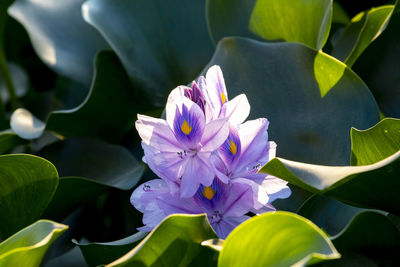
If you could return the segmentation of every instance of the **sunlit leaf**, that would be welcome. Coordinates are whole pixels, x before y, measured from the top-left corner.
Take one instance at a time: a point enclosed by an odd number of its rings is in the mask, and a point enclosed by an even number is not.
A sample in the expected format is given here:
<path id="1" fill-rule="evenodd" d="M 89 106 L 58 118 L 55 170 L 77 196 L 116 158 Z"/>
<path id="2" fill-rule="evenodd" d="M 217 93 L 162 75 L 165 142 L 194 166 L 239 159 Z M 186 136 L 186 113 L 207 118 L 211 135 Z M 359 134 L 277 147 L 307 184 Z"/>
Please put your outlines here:
<path id="1" fill-rule="evenodd" d="M 0 266 L 33 267 L 40 266 L 42 259 L 50 245 L 64 232 L 68 229 L 68 226 L 47 220 L 40 220 L 25 228 L 12 236 L 0 244 Z"/>
<path id="2" fill-rule="evenodd" d="M 248 266 L 304 266 L 308 263 L 314 263 L 325 260 L 339 258 L 340 256 L 326 234 L 322 231 L 310 221 L 296 214 L 285 212 L 274 212 L 256 216 L 237 227 L 228 237 L 225 241 L 219 257 L 218 264 L 219 267 Z M 251 256 L 248 255 L 251 251 Z"/>
<path id="3" fill-rule="evenodd" d="M 327 40 L 329 33 L 332 17 L 332 0 L 304 0 L 300 1 L 286 0 L 257 0 L 252 13 L 249 24 L 250 29 L 256 34 L 268 40 L 284 40 L 290 42 L 298 42 L 303 43 L 312 48 L 321 49 Z"/>
<path id="4" fill-rule="evenodd" d="M 87 0 L 83 6 L 83 15 L 86 21 L 98 29 L 107 40 L 118 55 L 135 85 L 145 89 L 150 101 L 159 105 L 164 105 L 168 93 L 178 85 L 190 83 L 196 76 L 211 57 L 212 53 L 212 44 L 207 32 L 207 28 L 204 17 L 205 11 L 205 0 L 168 0 L 153 0 L 143 1 L 129 0 L 121 1 L 99 0 Z"/>
<path id="5" fill-rule="evenodd" d="M 58 174 L 56 168 L 48 161 L 32 155 L 27 155 L 18 154 L 14 155 L 0 155 L 0 237 L 4 238 L 8 237 L 17 231 L 39 219 L 42 214 L 51 200 L 56 190 L 58 183 Z"/>
<path id="6" fill-rule="evenodd" d="M 203 261 L 204 267 L 211 259 L 205 257 L 201 257 L 202 253 L 209 248 L 201 246 L 201 242 L 213 238 L 217 238 L 208 222 L 206 215 L 172 215 L 168 217 L 156 228 L 140 243 L 133 249 L 122 257 L 107 266 L 130 266 L 134 265 L 141 266 L 187 266 L 194 260 L 200 257 Z"/>
<path id="7" fill-rule="evenodd" d="M 316 51 L 298 43 L 265 43 L 243 38 L 225 38 L 219 44 L 213 58 L 207 67 L 216 64 L 221 66 L 225 79 L 230 98 L 243 93 L 247 94 L 251 107 L 250 119 L 265 117 L 270 121 L 269 132 L 269 139 L 277 143 L 277 155 L 288 159 L 319 164 L 348 165 L 349 161 L 350 142 L 349 133 L 352 126 L 361 129 L 371 127 L 379 121 L 379 116 L 377 106 L 370 92 L 363 82 L 348 68 L 341 63 L 325 54 Z M 322 68 L 338 70 L 333 75 L 332 79 L 328 77 L 318 76 L 323 89 L 318 86 L 315 71 Z M 337 81 L 333 88 L 327 91 L 327 88 Z"/>
<path id="8" fill-rule="evenodd" d="M 50 0 L 37 1 L 35 0 L 16 0 L 9 10 L 9 14 L 21 23 L 25 27 L 29 34 L 33 45 L 37 54 L 45 63 L 58 72 L 75 80 L 85 84 L 89 84 L 91 80 L 93 71 L 93 60 L 97 51 L 108 47 L 107 43 L 94 28 L 84 22 L 81 13 L 81 6 L 85 0 L 56 1 Z"/>
<path id="9" fill-rule="evenodd" d="M 351 131 L 352 149 L 351 165 L 366 165 L 375 163 L 392 155 L 400 150 L 400 119 L 385 118 L 372 128 L 362 131 L 353 128 Z"/>

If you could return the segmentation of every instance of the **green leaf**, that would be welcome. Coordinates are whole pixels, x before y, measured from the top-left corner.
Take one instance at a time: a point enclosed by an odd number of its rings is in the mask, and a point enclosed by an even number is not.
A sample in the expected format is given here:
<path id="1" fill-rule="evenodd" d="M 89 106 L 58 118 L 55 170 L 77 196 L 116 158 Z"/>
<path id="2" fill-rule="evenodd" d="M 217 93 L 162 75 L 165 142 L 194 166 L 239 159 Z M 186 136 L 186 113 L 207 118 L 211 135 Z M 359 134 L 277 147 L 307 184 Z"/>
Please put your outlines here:
<path id="1" fill-rule="evenodd" d="M 17 231 L 39 219 L 42 214 L 51 200 L 56 190 L 58 183 L 58 174 L 56 168 L 47 160 L 31 155 L 0 155 L 0 237 L 4 238 L 8 237 Z"/>
<path id="2" fill-rule="evenodd" d="M 315 223 L 319 227 L 330 235 L 334 235 L 342 231 L 353 218 L 357 214 L 365 210 L 363 209 L 347 205 L 336 200 L 322 196 L 317 195 L 313 195 L 301 206 L 297 213 L 302 216 L 309 219 Z"/>
<path id="3" fill-rule="evenodd" d="M 274 141 L 278 144 L 277 152 L 278 156 L 300 161 L 320 164 L 349 165 L 350 138 L 348 133 L 351 127 L 362 129 L 370 127 L 379 121 L 379 115 L 376 103 L 370 92 L 363 82 L 348 68 L 341 63 L 327 55 L 297 43 L 267 43 L 241 38 L 225 38 L 219 44 L 213 58 L 208 66 L 216 64 L 221 66 L 230 97 L 245 93 L 249 100 L 251 107 L 251 114 L 249 119 L 264 117 L 270 121 L 269 132 L 269 139 Z M 319 86 L 314 73 L 322 68 L 337 70 L 341 68 L 343 72 L 340 78 L 318 76 L 323 90 Z M 328 91 L 327 86 L 332 84 L 335 79 L 337 83 Z"/>
<path id="4" fill-rule="evenodd" d="M 309 263 L 314 263 L 325 260 L 339 258 L 340 256 L 326 234 L 322 231 L 310 221 L 298 215 L 291 213 L 279 211 L 280 212 L 266 213 L 252 218 L 237 227 L 232 232 L 225 241 L 219 257 L 218 264 L 219 267 L 232 266 L 303 266 Z M 249 251 L 252 253 L 249 258 Z"/>
<path id="5" fill-rule="evenodd" d="M 68 226 L 50 221 L 46 220 L 40 220 L 25 228 L 12 236 L 0 244 L 0 266 L 32 267 L 39 266 L 45 253 L 50 245 L 64 232 L 68 229 Z"/>
<path id="6" fill-rule="evenodd" d="M 70 213 L 84 204 L 93 201 L 93 199 L 105 192 L 109 189 L 109 186 L 98 182 L 92 179 L 85 178 L 81 177 L 60 177 L 59 184 L 52 200 L 49 204 L 45 212 L 43 217 L 50 218 L 56 220 L 61 220 L 65 218 Z"/>
<path id="7" fill-rule="evenodd" d="M 103 139 L 112 142 L 119 142 L 126 132 L 134 127 L 134 122 L 137 118 L 137 114 L 139 107 L 143 109 L 144 103 L 134 88 L 133 88 L 127 75 L 117 56 L 112 51 L 102 51 L 97 54 L 95 65 L 96 69 L 93 84 L 88 96 L 84 102 L 76 108 L 69 110 L 55 111 L 50 114 L 47 123 L 46 129 L 54 131 L 65 136 L 83 136 Z M 148 105 L 145 109 L 149 109 L 152 106 Z"/>
<path id="8" fill-rule="evenodd" d="M 210 36 L 214 43 L 217 43 L 221 39 L 228 36 L 236 36 L 247 37 L 255 39 L 260 38 L 249 30 L 249 22 L 252 11 L 257 0 L 206 0 L 206 17 Z"/>
<path id="9" fill-rule="evenodd" d="M 328 38 L 332 17 L 332 0 L 303 0 L 299 1 L 287 0 L 258 0 L 255 5 L 250 19 L 249 26 L 251 31 L 267 40 L 284 40 L 290 42 L 298 42 L 303 43 L 310 47 L 318 50 L 322 49 Z"/>
<path id="10" fill-rule="evenodd" d="M 121 146 L 108 144 L 100 141 L 82 138 L 69 138 L 64 141 L 58 142 L 46 147 L 38 153 L 39 155 L 52 161 L 57 168 L 61 176 L 75 176 L 89 178 L 101 184 L 124 190 L 130 190 L 136 185 L 143 173 L 145 168 L 144 164 L 140 163 L 131 155 L 127 149 Z"/>
<path id="11" fill-rule="evenodd" d="M 97 51 L 108 47 L 107 43 L 94 28 L 84 22 L 81 13 L 81 6 L 85 0 L 71 0 L 66 3 L 49 0 L 35 1 L 37 0 L 16 0 L 9 9 L 9 14 L 23 25 L 28 32 L 36 52 L 43 61 L 55 71 L 87 85 L 90 84 L 93 71 L 93 60 Z"/>
<path id="12" fill-rule="evenodd" d="M 333 1 L 332 10 L 332 23 L 342 24 L 347 25 L 350 20 L 350 18 L 346 11 L 337 1 Z"/>
<path id="13" fill-rule="evenodd" d="M 167 95 L 177 85 L 190 83 L 196 76 L 211 57 L 213 48 L 207 32 L 207 28 L 204 17 L 205 11 L 205 0 L 171 0 L 167 1 L 161 0 L 138 1 L 132 0 L 120 1 L 96 0 L 88 0 L 83 6 L 83 13 L 84 19 L 98 29 L 116 52 L 120 58 L 134 84 L 144 89 L 152 103 L 163 106 Z"/>
<path id="14" fill-rule="evenodd" d="M 27 142 L 26 141 L 20 138 L 14 133 L 11 131 L 3 131 L 1 132 L 0 133 L 0 154 L 3 154 L 10 151 L 13 148 L 19 145 L 25 144 Z"/>
<path id="15" fill-rule="evenodd" d="M 133 249 L 122 257 L 107 266 L 111 266 L 188 266 L 194 259 L 199 257 L 203 259 L 204 266 L 207 266 L 208 257 L 201 257 L 202 253 L 207 253 L 209 249 L 201 246 L 201 242 L 208 239 L 217 238 L 208 222 L 206 215 L 185 215 L 179 214 L 169 216 L 165 219 L 139 244 Z"/>
<path id="16" fill-rule="evenodd" d="M 100 265 L 107 264 L 119 258 L 128 252 L 138 244 L 147 234 L 143 232 L 139 232 L 123 239 L 111 242 L 103 243 L 90 243 L 84 244 L 74 241 L 79 247 L 86 261 L 89 266 L 96 266 Z"/>
<path id="17" fill-rule="evenodd" d="M 398 104 L 400 101 L 400 69 L 397 64 L 400 60 L 400 35 L 398 30 L 400 27 L 400 0 L 396 1 L 395 9 L 385 30 L 373 43 L 368 46 L 355 63 L 353 67 L 355 71 L 365 82 L 371 90 L 381 110 L 385 116 L 400 118 L 400 105 Z"/>
<path id="18" fill-rule="evenodd" d="M 345 62 L 348 66 L 352 66 L 357 59 L 366 48 L 384 31 L 393 12 L 393 8 L 392 4 L 387 6 L 382 6 L 377 8 L 373 8 L 367 12 L 363 12 L 354 17 L 351 22 L 346 28 L 344 33 L 335 46 L 332 52 L 333 56 Z"/>
<path id="19" fill-rule="evenodd" d="M 270 174 L 279 177 L 307 190 L 311 192 L 328 196 L 349 204 L 361 207 L 382 209 L 396 214 L 400 214 L 400 206 L 397 204 L 400 200 L 400 196 L 395 188 L 400 188 L 400 182 L 398 175 L 400 169 L 400 151 L 383 160 L 371 165 L 352 167 L 326 166 L 301 163 L 278 158 L 274 158 L 263 167 L 261 172 Z"/>
<path id="20" fill-rule="evenodd" d="M 349 225 L 339 234 L 331 238 L 332 241 L 337 249 L 341 252 L 351 252 L 359 254 L 375 260 L 379 260 L 384 261 L 393 260 L 398 256 L 398 252 L 400 249 L 400 232 L 392 221 L 383 213 L 374 211 L 365 211 L 355 216 Z"/>
<path id="21" fill-rule="evenodd" d="M 352 151 L 351 158 L 351 165 L 367 165 L 375 163 L 384 159 L 394 154 L 400 150 L 400 119 L 385 118 L 372 128 L 362 131 L 353 128 L 351 131 Z"/>

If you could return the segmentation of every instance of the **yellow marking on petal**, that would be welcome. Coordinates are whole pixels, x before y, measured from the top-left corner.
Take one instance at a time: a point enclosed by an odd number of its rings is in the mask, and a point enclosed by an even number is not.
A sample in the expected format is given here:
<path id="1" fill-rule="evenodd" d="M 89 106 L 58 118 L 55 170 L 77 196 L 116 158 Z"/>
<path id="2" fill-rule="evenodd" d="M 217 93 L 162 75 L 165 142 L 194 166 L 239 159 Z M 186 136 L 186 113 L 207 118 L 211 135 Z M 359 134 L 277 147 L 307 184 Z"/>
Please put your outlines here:
<path id="1" fill-rule="evenodd" d="M 237 151 L 237 147 L 235 143 L 231 140 L 230 141 L 230 150 L 233 155 L 236 155 Z"/>
<path id="2" fill-rule="evenodd" d="M 221 91 L 220 96 L 222 103 L 223 105 L 226 101 L 226 98 L 223 92 L 222 93 Z"/>
<path id="3" fill-rule="evenodd" d="M 214 191 L 211 187 L 205 187 L 202 194 L 203 194 L 203 196 L 210 200 L 214 197 L 215 193 L 215 189 Z"/>
<path id="4" fill-rule="evenodd" d="M 181 129 L 184 134 L 189 135 L 192 129 L 186 120 L 185 119 L 181 126 Z"/>

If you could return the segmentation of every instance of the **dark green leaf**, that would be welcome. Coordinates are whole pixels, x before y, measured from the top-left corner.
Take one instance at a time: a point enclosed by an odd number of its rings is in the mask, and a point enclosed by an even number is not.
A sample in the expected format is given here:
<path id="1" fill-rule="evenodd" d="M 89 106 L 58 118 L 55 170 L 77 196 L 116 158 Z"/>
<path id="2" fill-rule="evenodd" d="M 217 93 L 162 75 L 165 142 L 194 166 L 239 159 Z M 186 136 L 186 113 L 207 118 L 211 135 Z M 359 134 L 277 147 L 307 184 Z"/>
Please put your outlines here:
<path id="1" fill-rule="evenodd" d="M 56 168 L 48 161 L 32 155 L 4 155 L 0 156 L 0 238 L 6 238 L 26 226 L 39 219 L 51 200 L 56 190 L 58 183 L 58 174 Z"/>
<path id="2" fill-rule="evenodd" d="M 384 159 L 392 155 L 400 150 L 400 119 L 385 118 L 372 128 L 362 131 L 353 128 L 351 131 L 352 148 L 351 165 L 367 165 L 375 163 Z"/>
<path id="3" fill-rule="evenodd" d="M 13 148 L 19 145 L 27 143 L 26 142 L 26 141 L 20 138 L 14 133 L 11 131 L 2 131 L 4 132 L 0 132 L 0 154 L 3 154 L 10 151 Z"/>
<path id="4" fill-rule="evenodd" d="M 332 19 L 332 0 L 304 0 L 300 1 L 286 0 L 257 0 L 250 18 L 249 26 L 252 32 L 268 40 L 284 40 L 290 42 L 298 42 L 303 43 L 310 47 L 318 50 L 322 48 L 328 38 L 330 28 Z"/>
<path id="5" fill-rule="evenodd" d="M 317 195 L 313 195 L 301 206 L 297 213 L 300 215 L 309 219 L 326 232 L 330 235 L 334 235 L 338 233 L 345 228 L 345 227 L 353 218 L 357 214 L 363 211 L 364 209 L 359 208 L 347 205 L 336 200 L 322 196 Z"/>
<path id="6" fill-rule="evenodd" d="M 364 80 L 374 95 L 378 103 L 381 110 L 385 116 L 400 118 L 400 69 L 397 64 L 400 60 L 400 36 L 399 32 L 400 24 L 400 1 L 397 0 L 396 5 L 390 20 L 384 32 L 363 52 L 354 65 L 353 68 L 358 75 Z"/>
<path id="7" fill-rule="evenodd" d="M 108 41 L 120 58 L 133 82 L 146 90 L 147 95 L 154 104 L 164 105 L 167 94 L 178 85 L 190 83 L 196 76 L 211 57 L 213 49 L 212 44 L 208 35 L 205 20 L 205 0 L 171 0 L 167 1 L 159 0 L 138 1 L 134 0 L 117 1 L 101 0 L 88 0 L 83 6 L 83 14 L 86 21 L 98 29 Z"/>
<path id="8" fill-rule="evenodd" d="M 326 234 L 322 231 L 310 221 L 296 214 L 281 211 L 273 213 L 266 213 L 260 216 L 256 216 L 237 227 L 227 238 L 220 253 L 218 264 L 219 267 L 248 266 L 304 266 L 308 263 L 314 263 L 325 260 L 339 258 L 340 256 Z M 251 256 L 248 255 L 251 251 Z"/>
<path id="9" fill-rule="evenodd" d="M 1 266 L 35 267 L 40 265 L 43 257 L 48 248 L 62 233 L 68 229 L 68 226 L 50 221 L 46 220 L 40 220 L 18 232 L 0 244 L 0 262 Z"/>
<path id="10" fill-rule="evenodd" d="M 140 163 L 130 154 L 128 150 L 121 146 L 107 144 L 99 141 L 81 138 L 69 138 L 64 141 L 59 142 L 46 147 L 39 152 L 40 155 L 52 161 L 57 168 L 61 176 L 76 176 L 89 178 L 101 184 L 124 190 L 130 190 L 137 184 L 144 171 L 144 164 Z"/>
<path id="11" fill-rule="evenodd" d="M 202 253 L 209 253 L 209 248 L 201 247 L 201 242 L 213 238 L 217 238 L 208 222 L 206 215 L 186 215 L 179 214 L 169 216 L 146 237 L 142 242 L 129 252 L 119 259 L 111 263 L 109 266 L 188 266 L 196 257 L 201 257 Z M 203 258 L 206 267 L 208 258 Z"/>
<path id="12" fill-rule="evenodd" d="M 325 195 L 355 206 L 382 209 L 396 214 L 400 214 L 400 207 L 398 204 L 400 201 L 400 196 L 396 189 L 400 187 L 400 179 L 397 178 L 400 171 L 400 151 L 393 155 L 372 165 L 352 167 L 326 166 L 301 163 L 278 158 L 274 158 L 264 166 L 261 172 L 270 174 L 281 178 L 312 192 Z"/>
<path id="13" fill-rule="evenodd" d="M 128 252 L 136 246 L 147 234 L 147 233 L 141 232 L 137 233 L 123 239 L 111 242 L 103 243 L 90 243 L 84 244 L 75 242 L 79 247 L 86 261 L 89 266 L 96 266 L 100 265 L 107 264 L 119 258 Z"/>
<path id="14" fill-rule="evenodd" d="M 259 117 L 266 117 L 270 122 L 269 130 L 270 138 L 278 144 L 277 153 L 280 157 L 285 157 L 294 160 L 321 164 L 348 165 L 349 161 L 350 139 L 348 134 L 352 126 L 362 129 L 370 127 L 380 121 L 377 106 L 370 92 L 363 82 L 348 68 L 340 62 L 321 52 L 317 52 L 303 45 L 295 43 L 265 43 L 242 38 L 225 38 L 219 44 L 212 60 L 208 66 L 216 64 L 220 65 L 224 74 L 230 98 L 244 92 L 249 99 L 251 107 L 251 119 Z"/>
<path id="15" fill-rule="evenodd" d="M 94 81 L 90 92 L 86 99 L 82 104 L 75 108 L 70 110 L 56 111 L 51 113 L 48 119 L 46 128 L 66 136 L 84 136 L 96 138 L 102 138 L 108 141 L 115 142 L 120 141 L 126 132 L 134 127 L 134 121 L 136 120 L 139 107 L 143 109 L 144 103 L 132 86 L 125 71 L 116 55 L 110 51 L 101 51 L 96 58 L 96 71 Z M 147 105 L 147 110 L 152 106 Z"/>
<path id="16" fill-rule="evenodd" d="M 91 81 L 93 70 L 93 60 L 97 51 L 109 47 L 99 33 L 84 21 L 81 14 L 81 6 L 85 0 L 72 0 L 65 2 L 46 0 L 39 1 L 31 0 L 16 0 L 9 10 L 9 14 L 21 23 L 25 27 L 29 34 L 36 52 L 44 62 L 56 71 L 73 79 L 88 85 Z"/>

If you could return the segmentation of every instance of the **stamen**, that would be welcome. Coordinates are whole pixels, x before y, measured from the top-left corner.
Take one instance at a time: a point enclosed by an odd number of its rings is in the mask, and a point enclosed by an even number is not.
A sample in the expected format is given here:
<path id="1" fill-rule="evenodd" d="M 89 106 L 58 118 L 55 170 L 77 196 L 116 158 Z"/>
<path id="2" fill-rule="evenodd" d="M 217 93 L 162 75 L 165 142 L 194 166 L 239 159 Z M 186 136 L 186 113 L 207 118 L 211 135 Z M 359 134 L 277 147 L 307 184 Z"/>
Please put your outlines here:
<path id="1" fill-rule="evenodd" d="M 185 119 L 181 126 L 181 130 L 184 134 L 189 135 L 192 129 L 186 120 Z"/>
<path id="2" fill-rule="evenodd" d="M 223 105 L 226 101 L 226 98 L 223 92 L 222 93 L 221 91 L 220 96 L 222 103 Z"/>
<path id="3" fill-rule="evenodd" d="M 230 141 L 230 150 L 233 155 L 236 155 L 237 151 L 237 147 L 235 143 L 231 140 Z"/>
<path id="4" fill-rule="evenodd" d="M 214 197 L 215 193 L 215 189 L 214 191 L 211 187 L 205 187 L 202 194 L 203 194 L 203 196 L 210 200 Z"/>

